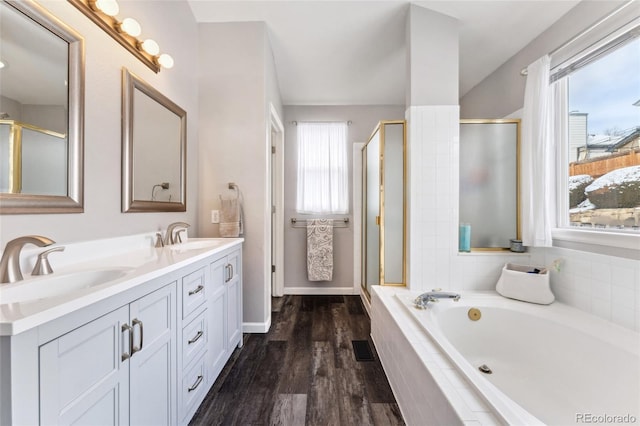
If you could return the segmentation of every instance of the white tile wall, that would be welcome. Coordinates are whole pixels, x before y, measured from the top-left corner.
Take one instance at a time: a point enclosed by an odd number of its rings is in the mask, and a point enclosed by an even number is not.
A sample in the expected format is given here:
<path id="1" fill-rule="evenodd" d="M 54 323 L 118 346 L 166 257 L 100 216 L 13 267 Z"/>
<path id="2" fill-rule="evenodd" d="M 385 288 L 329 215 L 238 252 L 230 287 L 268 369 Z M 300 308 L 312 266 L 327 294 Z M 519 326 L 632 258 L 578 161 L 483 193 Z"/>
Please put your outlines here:
<path id="1" fill-rule="evenodd" d="M 408 207 L 409 241 L 409 281 L 412 287 L 418 289 L 429 288 L 432 276 L 442 283 L 441 288 L 450 281 L 452 253 L 457 252 L 458 184 L 458 162 L 451 159 L 458 157 L 459 143 L 459 106 L 413 106 L 406 110 L 406 118 L 408 122 L 408 149 L 409 203 Z"/>
<path id="2" fill-rule="evenodd" d="M 457 250 L 459 179 L 459 108 L 455 106 L 411 106 L 405 113 L 408 124 L 408 141 L 407 145 L 409 186 L 408 191 L 408 288 L 422 292 L 434 288 L 471 290 L 487 290 L 494 289 L 503 265 L 508 262 L 526 265 L 549 266 L 557 257 L 563 260 L 560 272 L 552 271 L 551 286 L 557 300 L 640 332 L 640 261 L 559 248 L 535 249 L 525 254 L 501 253 L 480 253 L 460 254 Z"/>
<path id="3" fill-rule="evenodd" d="M 560 259 L 560 271 L 551 269 L 551 287 L 558 301 L 565 303 L 615 323 L 621 326 L 640 332 L 640 261 L 561 248 L 533 249 L 531 257 L 546 265 L 551 265 L 555 259 Z"/>

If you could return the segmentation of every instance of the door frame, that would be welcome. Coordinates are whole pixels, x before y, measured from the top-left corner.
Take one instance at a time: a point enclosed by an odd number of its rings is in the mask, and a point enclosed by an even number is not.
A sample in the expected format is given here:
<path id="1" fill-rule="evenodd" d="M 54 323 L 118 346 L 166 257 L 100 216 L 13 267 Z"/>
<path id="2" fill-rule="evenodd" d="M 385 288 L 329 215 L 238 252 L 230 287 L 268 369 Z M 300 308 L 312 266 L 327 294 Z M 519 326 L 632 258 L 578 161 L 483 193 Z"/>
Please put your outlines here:
<path id="1" fill-rule="evenodd" d="M 353 294 L 357 295 L 362 292 L 362 267 L 364 259 L 364 254 L 362 250 L 363 243 L 362 242 L 362 209 L 363 171 L 362 150 L 365 145 L 365 142 L 357 142 L 353 144 L 352 153 L 352 180 L 353 226 L 353 247 L 354 251 L 353 290 Z"/>
<path id="2" fill-rule="evenodd" d="M 280 297 L 284 295 L 284 183 L 284 126 L 273 104 L 270 104 L 268 135 L 269 153 L 275 146 L 275 153 L 269 155 L 269 229 L 268 233 L 270 242 L 269 249 L 269 265 L 275 265 L 275 272 L 268 271 L 270 287 L 269 296 Z M 275 205 L 275 214 L 270 210 Z"/>

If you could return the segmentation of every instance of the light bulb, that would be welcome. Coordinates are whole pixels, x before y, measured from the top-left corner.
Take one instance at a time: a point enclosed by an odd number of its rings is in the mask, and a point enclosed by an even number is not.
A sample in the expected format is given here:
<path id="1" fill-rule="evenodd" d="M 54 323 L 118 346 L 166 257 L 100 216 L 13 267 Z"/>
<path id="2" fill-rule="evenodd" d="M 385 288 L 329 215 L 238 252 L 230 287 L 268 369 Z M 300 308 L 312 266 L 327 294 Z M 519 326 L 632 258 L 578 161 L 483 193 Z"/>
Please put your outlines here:
<path id="1" fill-rule="evenodd" d="M 2 60 L 0 60 L 0 69 L 2 69 L 6 67 L 7 65 L 6 61 Z"/>
<path id="2" fill-rule="evenodd" d="M 138 37 L 141 33 L 141 27 L 139 23 L 135 19 L 131 18 L 125 18 L 120 25 L 121 30 L 133 37 Z"/>
<path id="3" fill-rule="evenodd" d="M 118 14 L 119 10 L 119 6 L 116 0 L 96 0 L 96 7 L 102 11 L 105 14 L 109 16 L 114 16 Z"/>
<path id="4" fill-rule="evenodd" d="M 163 67 L 167 69 L 169 69 L 173 67 L 174 66 L 174 62 L 173 58 L 169 55 L 165 53 L 164 53 L 160 55 L 158 59 L 158 63 Z"/>
<path id="5" fill-rule="evenodd" d="M 147 39 L 142 42 L 141 46 L 144 50 L 144 51 L 153 56 L 157 55 L 159 52 L 159 46 L 154 40 L 150 39 Z"/>

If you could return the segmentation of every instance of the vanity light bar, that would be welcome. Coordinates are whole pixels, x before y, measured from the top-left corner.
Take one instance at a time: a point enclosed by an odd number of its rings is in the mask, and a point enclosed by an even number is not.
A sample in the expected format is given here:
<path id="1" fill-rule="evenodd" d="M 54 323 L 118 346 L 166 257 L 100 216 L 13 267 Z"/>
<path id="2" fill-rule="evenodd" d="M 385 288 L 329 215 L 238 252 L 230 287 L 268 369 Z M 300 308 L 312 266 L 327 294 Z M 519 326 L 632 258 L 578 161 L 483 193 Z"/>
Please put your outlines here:
<path id="1" fill-rule="evenodd" d="M 142 41 L 137 38 L 141 33 L 141 28 L 139 23 L 135 20 L 131 18 L 126 18 L 121 22 L 115 17 L 119 11 L 119 7 L 116 0 L 67 0 L 89 18 L 141 61 L 155 72 L 158 73 L 162 67 L 167 68 L 173 67 L 174 63 L 173 58 L 166 53 L 160 54 L 160 50 L 158 45 L 155 41 L 148 39 Z"/>

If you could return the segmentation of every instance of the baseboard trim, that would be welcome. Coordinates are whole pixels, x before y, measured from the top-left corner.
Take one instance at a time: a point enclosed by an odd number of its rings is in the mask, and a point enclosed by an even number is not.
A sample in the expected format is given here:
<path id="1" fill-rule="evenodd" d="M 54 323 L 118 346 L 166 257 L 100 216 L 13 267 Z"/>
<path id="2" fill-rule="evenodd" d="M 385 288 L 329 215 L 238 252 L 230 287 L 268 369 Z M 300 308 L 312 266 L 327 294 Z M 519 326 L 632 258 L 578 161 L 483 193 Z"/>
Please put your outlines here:
<path id="1" fill-rule="evenodd" d="M 268 332 L 270 328 L 271 324 L 271 316 L 269 316 L 268 321 L 264 322 L 243 322 L 243 333 L 261 333 L 263 334 Z"/>
<path id="2" fill-rule="evenodd" d="M 359 294 L 359 290 L 357 291 L 352 287 L 320 287 L 316 288 L 306 287 L 284 287 L 284 295 L 350 295 Z"/>
<path id="3" fill-rule="evenodd" d="M 371 303 L 363 293 L 360 293 L 360 298 L 362 303 L 366 310 L 369 317 L 370 319 L 371 317 Z"/>

